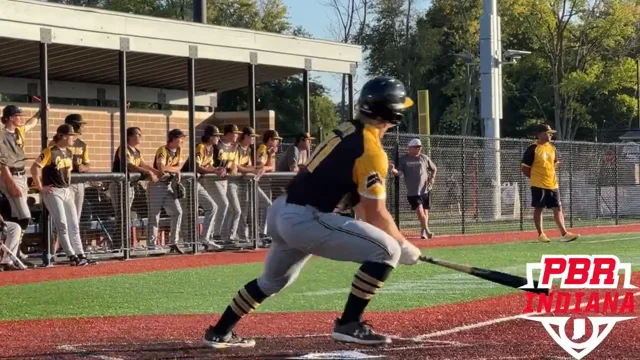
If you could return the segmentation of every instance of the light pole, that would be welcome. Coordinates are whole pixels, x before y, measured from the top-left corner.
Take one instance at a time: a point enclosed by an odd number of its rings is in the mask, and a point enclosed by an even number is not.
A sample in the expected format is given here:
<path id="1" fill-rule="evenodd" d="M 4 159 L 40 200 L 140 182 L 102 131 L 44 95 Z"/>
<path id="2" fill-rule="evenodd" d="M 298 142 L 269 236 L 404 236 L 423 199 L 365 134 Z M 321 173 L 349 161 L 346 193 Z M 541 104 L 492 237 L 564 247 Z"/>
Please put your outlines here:
<path id="1" fill-rule="evenodd" d="M 472 87 L 471 78 L 471 67 L 473 64 L 473 55 L 470 53 L 465 51 L 465 52 L 453 54 L 457 57 L 461 59 L 465 62 L 466 68 L 466 86 L 465 121 L 463 124 L 461 131 L 461 135 L 468 135 L 471 119 L 471 91 Z"/>

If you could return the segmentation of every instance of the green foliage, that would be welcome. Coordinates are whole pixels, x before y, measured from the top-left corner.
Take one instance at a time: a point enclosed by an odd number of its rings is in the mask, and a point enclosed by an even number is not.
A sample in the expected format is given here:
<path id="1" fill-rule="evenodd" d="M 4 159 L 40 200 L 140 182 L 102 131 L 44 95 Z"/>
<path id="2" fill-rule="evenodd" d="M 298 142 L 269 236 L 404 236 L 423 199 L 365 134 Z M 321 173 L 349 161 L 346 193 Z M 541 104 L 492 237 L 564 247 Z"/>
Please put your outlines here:
<path id="1" fill-rule="evenodd" d="M 313 133 L 318 134 L 323 133 L 323 138 L 327 137 L 331 130 L 337 127 L 339 119 L 337 110 L 335 104 L 327 96 L 311 96 L 310 105 L 311 120 L 314 128 Z"/>
<path id="2" fill-rule="evenodd" d="M 582 140 L 592 140 L 595 132 L 584 130 L 626 127 L 635 114 L 634 95 L 636 78 L 634 58 L 640 54 L 640 34 L 637 29 L 640 19 L 636 2 L 631 0 L 550 0 L 504 0 L 499 2 L 503 49 L 519 49 L 532 51 L 532 55 L 525 57 L 514 66 L 503 66 L 504 85 L 502 137 L 523 137 L 530 126 L 537 122 L 546 122 L 556 127 L 561 138 L 570 139 L 580 135 Z M 432 130 L 440 134 L 483 134 L 479 117 L 479 20 L 482 13 L 482 0 L 433 0 L 423 14 L 411 14 L 408 34 L 405 21 L 410 0 L 378 0 L 373 2 L 373 19 L 366 29 L 363 44 L 370 52 L 367 56 L 369 75 L 389 75 L 398 77 L 407 84 L 412 94 L 421 89 L 429 89 Z M 471 127 L 465 129 L 467 90 L 465 63 L 454 54 L 467 52 L 475 56 L 471 74 Z M 416 132 L 417 124 L 410 124 L 411 130 Z"/>

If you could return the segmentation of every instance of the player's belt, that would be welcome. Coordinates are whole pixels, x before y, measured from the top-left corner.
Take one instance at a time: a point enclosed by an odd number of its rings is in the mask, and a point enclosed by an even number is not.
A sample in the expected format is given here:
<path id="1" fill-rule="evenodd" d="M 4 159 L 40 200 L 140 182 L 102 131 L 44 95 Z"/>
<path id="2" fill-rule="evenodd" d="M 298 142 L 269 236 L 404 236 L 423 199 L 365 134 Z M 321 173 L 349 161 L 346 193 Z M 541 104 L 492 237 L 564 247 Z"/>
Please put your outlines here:
<path id="1" fill-rule="evenodd" d="M 24 175 L 25 173 L 25 169 L 23 168 L 9 168 L 11 175 Z"/>

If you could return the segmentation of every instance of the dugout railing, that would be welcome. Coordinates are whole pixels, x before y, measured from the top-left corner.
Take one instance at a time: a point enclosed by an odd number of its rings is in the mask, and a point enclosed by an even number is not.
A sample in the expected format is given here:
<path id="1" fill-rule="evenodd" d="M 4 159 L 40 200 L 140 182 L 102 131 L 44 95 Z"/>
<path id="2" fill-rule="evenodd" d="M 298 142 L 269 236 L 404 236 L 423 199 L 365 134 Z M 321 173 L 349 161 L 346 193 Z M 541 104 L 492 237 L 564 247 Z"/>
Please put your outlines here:
<path id="1" fill-rule="evenodd" d="M 424 146 L 423 151 L 430 156 L 439 169 L 436 181 L 431 193 L 430 227 L 437 234 L 465 234 L 533 230 L 529 181 L 519 169 L 523 153 L 533 141 L 526 139 L 500 139 L 498 151 L 487 143 L 494 140 L 484 138 L 445 136 L 422 136 L 415 134 L 391 134 L 386 135 L 382 141 L 392 163 L 407 152 L 407 143 L 414 138 L 420 138 Z M 560 157 L 558 172 L 560 191 L 567 226 L 572 227 L 621 224 L 640 221 L 640 176 L 639 172 L 640 152 L 634 143 L 595 143 L 554 141 Z M 123 188 L 124 174 L 112 173 L 87 173 L 72 175 L 72 184 L 83 184 L 85 195 L 80 222 L 80 229 L 86 250 L 98 257 L 119 258 L 165 254 L 170 252 L 167 246 L 171 220 L 164 208 L 160 211 L 158 245 L 165 245 L 157 250 L 146 249 L 148 239 L 149 181 L 133 173 L 129 174 L 129 188 L 134 197 L 130 206 L 124 206 L 125 194 Z M 198 181 L 212 182 L 223 181 L 236 185 L 241 215 L 239 229 L 247 229 L 245 242 L 236 246 L 225 247 L 229 250 L 252 249 L 260 246 L 268 205 L 285 191 L 286 184 L 295 174 L 290 172 L 264 173 L 258 180 L 254 175 L 228 176 L 224 180 L 210 174 L 200 177 Z M 196 198 L 193 189 L 194 179 L 192 173 L 184 173 L 182 183 L 187 190 L 185 198 L 178 200 L 183 211 L 179 243 L 184 252 L 196 253 L 202 251 L 197 240 L 203 229 L 205 214 L 201 205 L 195 213 Z M 406 200 L 406 189 L 402 178 L 389 175 L 387 180 L 388 194 L 388 206 L 402 230 L 419 231 L 420 225 Z M 27 231 L 26 243 L 41 250 L 46 254 L 55 252 L 55 242 L 51 241 L 47 248 L 39 223 L 41 204 L 38 194 L 31 194 L 30 204 L 33 212 L 33 223 Z M 495 169 L 496 150 L 500 161 L 500 215 L 495 218 L 495 202 L 488 198 L 492 192 L 491 175 L 486 170 L 488 165 Z M 544 213 L 547 227 L 554 227 L 550 211 Z M 278 153 L 280 157 L 290 144 L 283 144 Z M 231 200 L 225 217 L 232 216 Z M 123 220 L 130 219 L 130 225 L 125 226 Z"/>

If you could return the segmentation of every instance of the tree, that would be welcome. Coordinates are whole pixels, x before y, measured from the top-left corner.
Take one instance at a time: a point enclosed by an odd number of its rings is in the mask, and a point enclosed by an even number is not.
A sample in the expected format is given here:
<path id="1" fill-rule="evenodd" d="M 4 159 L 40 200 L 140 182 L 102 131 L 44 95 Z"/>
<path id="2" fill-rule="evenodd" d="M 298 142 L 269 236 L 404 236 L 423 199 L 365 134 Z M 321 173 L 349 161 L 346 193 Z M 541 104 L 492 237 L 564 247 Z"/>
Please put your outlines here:
<path id="1" fill-rule="evenodd" d="M 592 103 L 593 96 L 606 97 L 614 101 L 621 101 L 621 107 L 628 99 L 610 94 L 621 92 L 626 86 L 619 81 L 632 75 L 622 58 L 627 55 L 626 47 L 628 40 L 634 36 L 637 17 L 630 2 L 622 0 L 615 1 L 553 0 L 549 2 L 537 0 L 508 0 L 508 4 L 511 33 L 527 40 L 536 57 L 543 59 L 550 85 L 548 89 L 553 95 L 553 120 L 559 139 L 574 139 L 579 128 L 594 126 Z M 625 71 L 624 75 L 619 77 L 614 75 L 617 71 Z M 611 64 L 618 70 L 610 69 Z M 611 84 L 612 79 L 618 83 Z"/>
<path id="2" fill-rule="evenodd" d="M 320 135 L 321 132 L 324 139 L 330 134 L 332 130 L 338 126 L 338 113 L 335 104 L 326 96 L 320 96 L 316 95 L 311 97 L 310 102 L 310 111 L 313 133 Z"/>
<path id="3" fill-rule="evenodd" d="M 331 9 L 334 17 L 330 31 L 337 40 L 344 43 L 360 43 L 367 25 L 367 18 L 370 0 L 326 0 L 325 5 Z M 347 74 L 341 74 L 341 98 L 340 115 L 341 121 L 347 120 L 347 106 L 346 101 L 348 88 L 347 79 Z"/>

